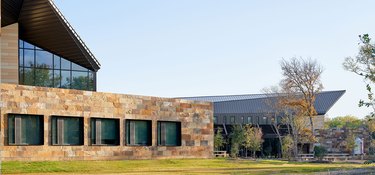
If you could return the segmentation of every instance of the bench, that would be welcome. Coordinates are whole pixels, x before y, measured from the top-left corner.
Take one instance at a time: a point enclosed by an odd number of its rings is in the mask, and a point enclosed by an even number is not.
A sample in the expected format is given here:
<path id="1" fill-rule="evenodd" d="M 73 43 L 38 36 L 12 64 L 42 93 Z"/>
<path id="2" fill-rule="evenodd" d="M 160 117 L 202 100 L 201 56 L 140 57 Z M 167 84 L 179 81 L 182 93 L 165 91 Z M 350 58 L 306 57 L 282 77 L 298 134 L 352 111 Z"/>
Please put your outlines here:
<path id="1" fill-rule="evenodd" d="M 323 158 L 323 160 L 333 161 L 342 160 L 347 161 L 350 157 L 350 155 L 346 153 L 328 153 L 330 154 L 326 154 Z"/>
<path id="2" fill-rule="evenodd" d="M 345 153 L 330 153 L 326 154 L 323 158 L 323 160 L 329 161 L 333 161 L 342 160 L 346 161 L 350 158 L 351 158 L 349 154 Z M 306 161 L 313 160 L 315 159 L 314 154 L 300 154 L 299 153 L 298 158 L 300 158 L 300 160 Z"/>
<path id="3" fill-rule="evenodd" d="M 307 161 L 315 159 L 314 158 L 314 154 L 298 154 L 298 157 L 302 160 Z"/>
<path id="4" fill-rule="evenodd" d="M 214 151 L 214 156 L 217 157 L 227 157 L 227 152 L 225 151 Z"/>

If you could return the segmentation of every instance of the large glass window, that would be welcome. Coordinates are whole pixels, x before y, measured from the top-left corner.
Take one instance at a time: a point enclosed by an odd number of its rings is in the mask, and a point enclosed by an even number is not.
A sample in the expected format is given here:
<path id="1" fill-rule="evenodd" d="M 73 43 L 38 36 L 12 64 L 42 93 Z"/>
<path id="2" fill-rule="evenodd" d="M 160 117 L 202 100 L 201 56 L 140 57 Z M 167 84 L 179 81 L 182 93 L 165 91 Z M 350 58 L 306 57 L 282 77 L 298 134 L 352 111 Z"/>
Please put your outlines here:
<path id="1" fill-rule="evenodd" d="M 181 144 L 181 123 L 179 122 L 158 122 L 157 128 L 158 130 L 158 145 L 163 146 L 180 146 Z"/>
<path id="2" fill-rule="evenodd" d="M 96 87 L 96 72 L 92 71 L 58 56 L 33 45 L 23 40 L 19 40 L 19 80 L 20 84 L 27 85 L 50 87 L 65 88 L 83 90 L 90 90 L 94 91 Z"/>
<path id="3" fill-rule="evenodd" d="M 131 145 L 148 146 L 152 145 L 152 142 L 151 121 L 141 120 L 126 120 L 126 141 L 127 145 Z"/>
<path id="4" fill-rule="evenodd" d="M 14 114 L 9 114 L 8 117 L 8 144 L 11 145 L 43 145 L 43 116 L 28 115 Z"/>
<path id="5" fill-rule="evenodd" d="M 67 117 L 53 116 L 52 119 L 52 144 L 55 145 L 83 145 L 83 118 L 81 117 Z"/>
<path id="6" fill-rule="evenodd" d="M 119 145 L 120 141 L 119 140 L 119 119 L 110 119 L 92 118 L 91 121 L 91 141 L 92 145 Z"/>

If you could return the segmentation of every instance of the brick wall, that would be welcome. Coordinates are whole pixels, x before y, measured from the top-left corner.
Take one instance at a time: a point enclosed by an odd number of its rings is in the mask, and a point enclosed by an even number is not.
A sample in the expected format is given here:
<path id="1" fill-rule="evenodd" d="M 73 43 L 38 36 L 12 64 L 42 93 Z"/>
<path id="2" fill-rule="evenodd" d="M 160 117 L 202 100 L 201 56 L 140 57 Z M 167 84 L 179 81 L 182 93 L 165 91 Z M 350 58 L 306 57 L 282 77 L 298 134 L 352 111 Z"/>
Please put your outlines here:
<path id="1" fill-rule="evenodd" d="M 212 103 L 204 102 L 197 102 L 185 100 L 140 96 L 107 93 L 73 90 L 64 89 L 48 88 L 6 84 L 0 84 L 0 105 L 1 127 L 1 137 L 0 142 L 2 153 L 1 160 L 99 160 L 122 159 L 141 159 L 164 158 L 208 158 L 212 156 L 213 148 L 213 116 Z M 7 113 L 44 115 L 44 145 L 36 146 L 7 146 Z M 70 116 L 79 116 L 84 117 L 84 146 L 51 146 L 51 115 Z M 90 117 L 111 118 L 116 118 L 120 119 L 120 146 L 91 146 L 89 141 L 90 139 Z M 152 120 L 152 146 L 125 146 L 125 119 L 139 119 Z M 157 146 L 157 135 L 156 128 L 158 120 L 167 121 L 180 121 L 182 138 L 181 142 L 182 146 Z"/>

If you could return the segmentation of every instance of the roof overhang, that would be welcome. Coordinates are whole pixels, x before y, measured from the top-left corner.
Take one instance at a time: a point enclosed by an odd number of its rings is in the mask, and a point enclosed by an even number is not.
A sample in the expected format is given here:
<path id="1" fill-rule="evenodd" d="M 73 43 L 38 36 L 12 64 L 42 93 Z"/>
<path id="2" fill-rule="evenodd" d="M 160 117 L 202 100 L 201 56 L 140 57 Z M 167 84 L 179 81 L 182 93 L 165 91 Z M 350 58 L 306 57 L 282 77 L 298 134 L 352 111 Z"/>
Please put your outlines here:
<path id="1" fill-rule="evenodd" d="M 24 40 L 75 63 L 94 71 L 100 70 L 100 64 L 71 26 L 51 0 L 1 0 L 1 26 L 3 27 L 18 22 L 20 28 L 19 37 Z"/>

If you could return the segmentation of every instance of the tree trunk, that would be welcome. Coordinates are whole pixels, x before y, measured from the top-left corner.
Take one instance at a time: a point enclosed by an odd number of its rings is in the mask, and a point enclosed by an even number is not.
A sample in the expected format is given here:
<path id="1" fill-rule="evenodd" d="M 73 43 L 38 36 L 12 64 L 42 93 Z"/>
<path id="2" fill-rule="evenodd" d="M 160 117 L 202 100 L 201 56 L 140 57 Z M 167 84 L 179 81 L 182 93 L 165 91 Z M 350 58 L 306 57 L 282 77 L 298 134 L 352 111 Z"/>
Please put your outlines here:
<path id="1" fill-rule="evenodd" d="M 245 148 L 245 155 L 246 159 L 248 156 L 247 152 L 247 148 Z"/>
<path id="2" fill-rule="evenodd" d="M 256 159 L 256 151 L 253 151 L 253 158 Z"/>
<path id="3" fill-rule="evenodd" d="M 315 130 L 313 121 L 313 117 L 311 116 L 309 116 L 310 120 L 311 130 L 312 136 L 315 137 Z M 312 147 L 311 150 L 315 150 L 314 149 L 315 144 L 314 143 L 310 146 Z"/>

